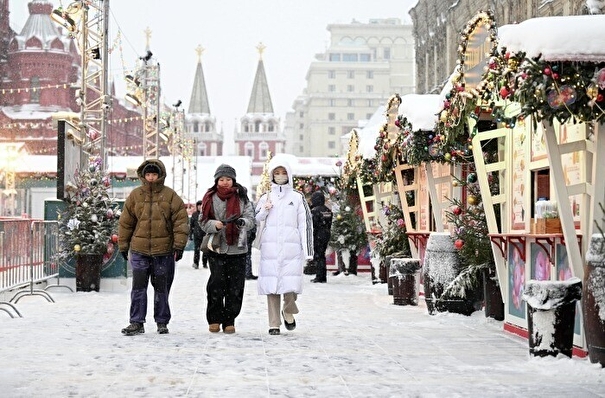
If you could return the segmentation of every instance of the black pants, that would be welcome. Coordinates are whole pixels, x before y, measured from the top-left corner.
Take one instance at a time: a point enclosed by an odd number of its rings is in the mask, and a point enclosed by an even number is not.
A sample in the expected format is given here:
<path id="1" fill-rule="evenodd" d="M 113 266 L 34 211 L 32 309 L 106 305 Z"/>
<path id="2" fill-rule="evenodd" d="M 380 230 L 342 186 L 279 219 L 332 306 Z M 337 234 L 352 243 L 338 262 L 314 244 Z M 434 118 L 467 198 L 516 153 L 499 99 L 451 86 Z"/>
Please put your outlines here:
<path id="1" fill-rule="evenodd" d="M 201 252 L 201 245 L 203 238 L 203 236 L 198 238 L 194 236 L 194 257 L 193 261 L 195 265 L 199 265 L 200 257 L 200 253 L 202 257 L 202 262 L 205 267 L 207 263 L 207 259 L 206 256 L 202 253 Z"/>
<path id="2" fill-rule="evenodd" d="M 207 285 L 207 308 L 206 313 L 208 324 L 222 324 L 224 329 L 225 326 L 233 326 L 236 318 L 240 313 L 243 301 L 245 281 L 245 254 L 236 256 L 214 255 L 208 256 L 208 260 L 210 269 L 210 275 Z"/>
<path id="3" fill-rule="evenodd" d="M 317 240 L 314 245 L 314 254 L 313 261 L 316 267 L 316 280 L 321 281 L 326 281 L 326 258 L 325 254 L 327 249 L 327 241 L 321 241 Z"/>

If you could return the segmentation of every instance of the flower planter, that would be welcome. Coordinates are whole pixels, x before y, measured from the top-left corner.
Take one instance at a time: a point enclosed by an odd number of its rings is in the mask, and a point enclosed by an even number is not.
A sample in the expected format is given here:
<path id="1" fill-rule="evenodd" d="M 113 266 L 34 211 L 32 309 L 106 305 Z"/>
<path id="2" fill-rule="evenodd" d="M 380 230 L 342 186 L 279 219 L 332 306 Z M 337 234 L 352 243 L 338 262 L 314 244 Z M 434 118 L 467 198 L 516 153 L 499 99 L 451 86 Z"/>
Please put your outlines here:
<path id="1" fill-rule="evenodd" d="M 76 257 L 76 291 L 88 292 L 93 291 L 99 291 L 100 287 L 101 273 L 103 255 L 91 254 L 78 254 Z"/>
<path id="2" fill-rule="evenodd" d="M 591 239 L 589 250 L 586 257 L 586 262 L 584 265 L 584 271 L 582 297 L 582 307 L 584 330 L 589 359 L 593 363 L 598 363 L 605 368 L 605 259 L 605 240 L 601 234 L 594 234 Z"/>
<path id="3" fill-rule="evenodd" d="M 523 299 L 527 302 L 528 316 L 529 349 L 530 355 L 542 357 L 547 356 L 556 356 L 562 354 L 571 357 L 572 353 L 576 301 L 580 299 L 582 286 L 579 278 L 572 278 L 566 281 L 540 281 L 530 280 L 527 284 L 526 289 L 523 294 Z"/>
<path id="4" fill-rule="evenodd" d="M 393 301 L 395 305 L 418 305 L 418 291 L 420 263 L 419 259 L 405 258 L 392 258 L 390 262 L 389 280 L 392 284 Z"/>

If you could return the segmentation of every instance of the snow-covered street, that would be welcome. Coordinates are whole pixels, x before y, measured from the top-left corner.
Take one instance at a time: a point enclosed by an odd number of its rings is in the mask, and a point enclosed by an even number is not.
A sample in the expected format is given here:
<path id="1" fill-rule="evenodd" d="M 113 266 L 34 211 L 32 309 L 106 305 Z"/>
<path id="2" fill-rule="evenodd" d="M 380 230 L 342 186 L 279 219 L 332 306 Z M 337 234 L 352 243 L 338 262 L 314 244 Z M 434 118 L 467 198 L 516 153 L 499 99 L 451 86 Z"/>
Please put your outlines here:
<path id="1" fill-rule="evenodd" d="M 191 269 L 192 251 L 179 262 L 171 296 L 173 318 L 169 325 L 170 335 L 157 335 L 150 306 L 145 334 L 131 337 L 121 336 L 120 329 L 128 324 L 129 281 L 111 291 L 96 293 L 72 293 L 64 289 L 49 290 L 56 303 L 51 303 L 39 296 L 25 297 L 16 304 L 23 317 L 12 319 L 5 313 L 0 313 L 0 359 L 4 365 L 0 377 L 0 388 L 2 397 L 379 397 L 605 397 L 605 371 L 585 358 L 529 358 L 528 341 L 502 331 L 502 323 L 485 318 L 483 312 L 476 312 L 470 317 L 444 313 L 429 317 L 422 299 L 418 307 L 393 305 L 385 284 L 372 285 L 368 274 L 328 276 L 328 284 L 309 283 L 313 276 L 305 275 L 305 290 L 298 301 L 301 312 L 296 318 L 298 327 L 290 332 L 282 328 L 281 336 L 269 336 L 265 296 L 257 296 L 255 280 L 247 281 L 242 313 L 236 321 L 236 335 L 209 334 L 205 316 L 205 284 L 210 271 Z"/>

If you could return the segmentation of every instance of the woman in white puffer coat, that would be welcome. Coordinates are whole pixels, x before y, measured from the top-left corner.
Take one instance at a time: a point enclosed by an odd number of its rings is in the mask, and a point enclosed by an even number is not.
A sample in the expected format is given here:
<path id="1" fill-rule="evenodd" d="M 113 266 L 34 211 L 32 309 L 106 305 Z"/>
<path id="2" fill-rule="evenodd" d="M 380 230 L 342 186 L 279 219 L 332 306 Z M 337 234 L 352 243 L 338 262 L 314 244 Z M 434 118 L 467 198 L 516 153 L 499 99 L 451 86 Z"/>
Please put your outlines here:
<path id="1" fill-rule="evenodd" d="M 271 180 L 271 190 L 260 198 L 256 207 L 256 219 L 258 223 L 265 222 L 260 241 L 260 260 L 257 283 L 259 295 L 267 295 L 269 326 L 269 335 L 280 335 L 280 303 L 282 294 L 284 303 L 282 313 L 286 330 L 292 330 L 297 326 L 293 315 L 299 312 L 296 302 L 297 294 L 302 293 L 303 267 L 306 260 L 313 258 L 313 237 L 311 213 L 304 195 L 293 188 L 293 177 L 288 163 L 277 155 L 269 162 L 268 171 Z"/>

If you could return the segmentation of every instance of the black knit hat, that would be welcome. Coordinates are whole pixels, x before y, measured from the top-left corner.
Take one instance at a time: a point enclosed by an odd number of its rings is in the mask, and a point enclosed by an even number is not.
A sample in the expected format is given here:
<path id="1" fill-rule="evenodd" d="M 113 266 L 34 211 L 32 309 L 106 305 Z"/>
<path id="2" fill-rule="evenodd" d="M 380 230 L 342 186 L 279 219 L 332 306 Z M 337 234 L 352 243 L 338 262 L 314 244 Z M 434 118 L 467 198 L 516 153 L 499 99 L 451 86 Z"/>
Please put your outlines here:
<path id="1" fill-rule="evenodd" d="M 148 163 L 143 169 L 143 173 L 142 174 L 144 175 L 148 173 L 152 173 L 161 174 L 161 171 L 158 165 L 152 163 Z"/>
<path id="2" fill-rule="evenodd" d="M 203 201 L 202 200 L 198 200 L 196 203 L 196 206 L 202 205 L 203 203 Z"/>
<path id="3" fill-rule="evenodd" d="M 234 168 L 226 164 L 221 164 L 216 170 L 214 177 L 215 181 L 216 181 L 221 177 L 228 177 L 234 180 L 235 182 L 236 176 L 236 172 Z"/>

